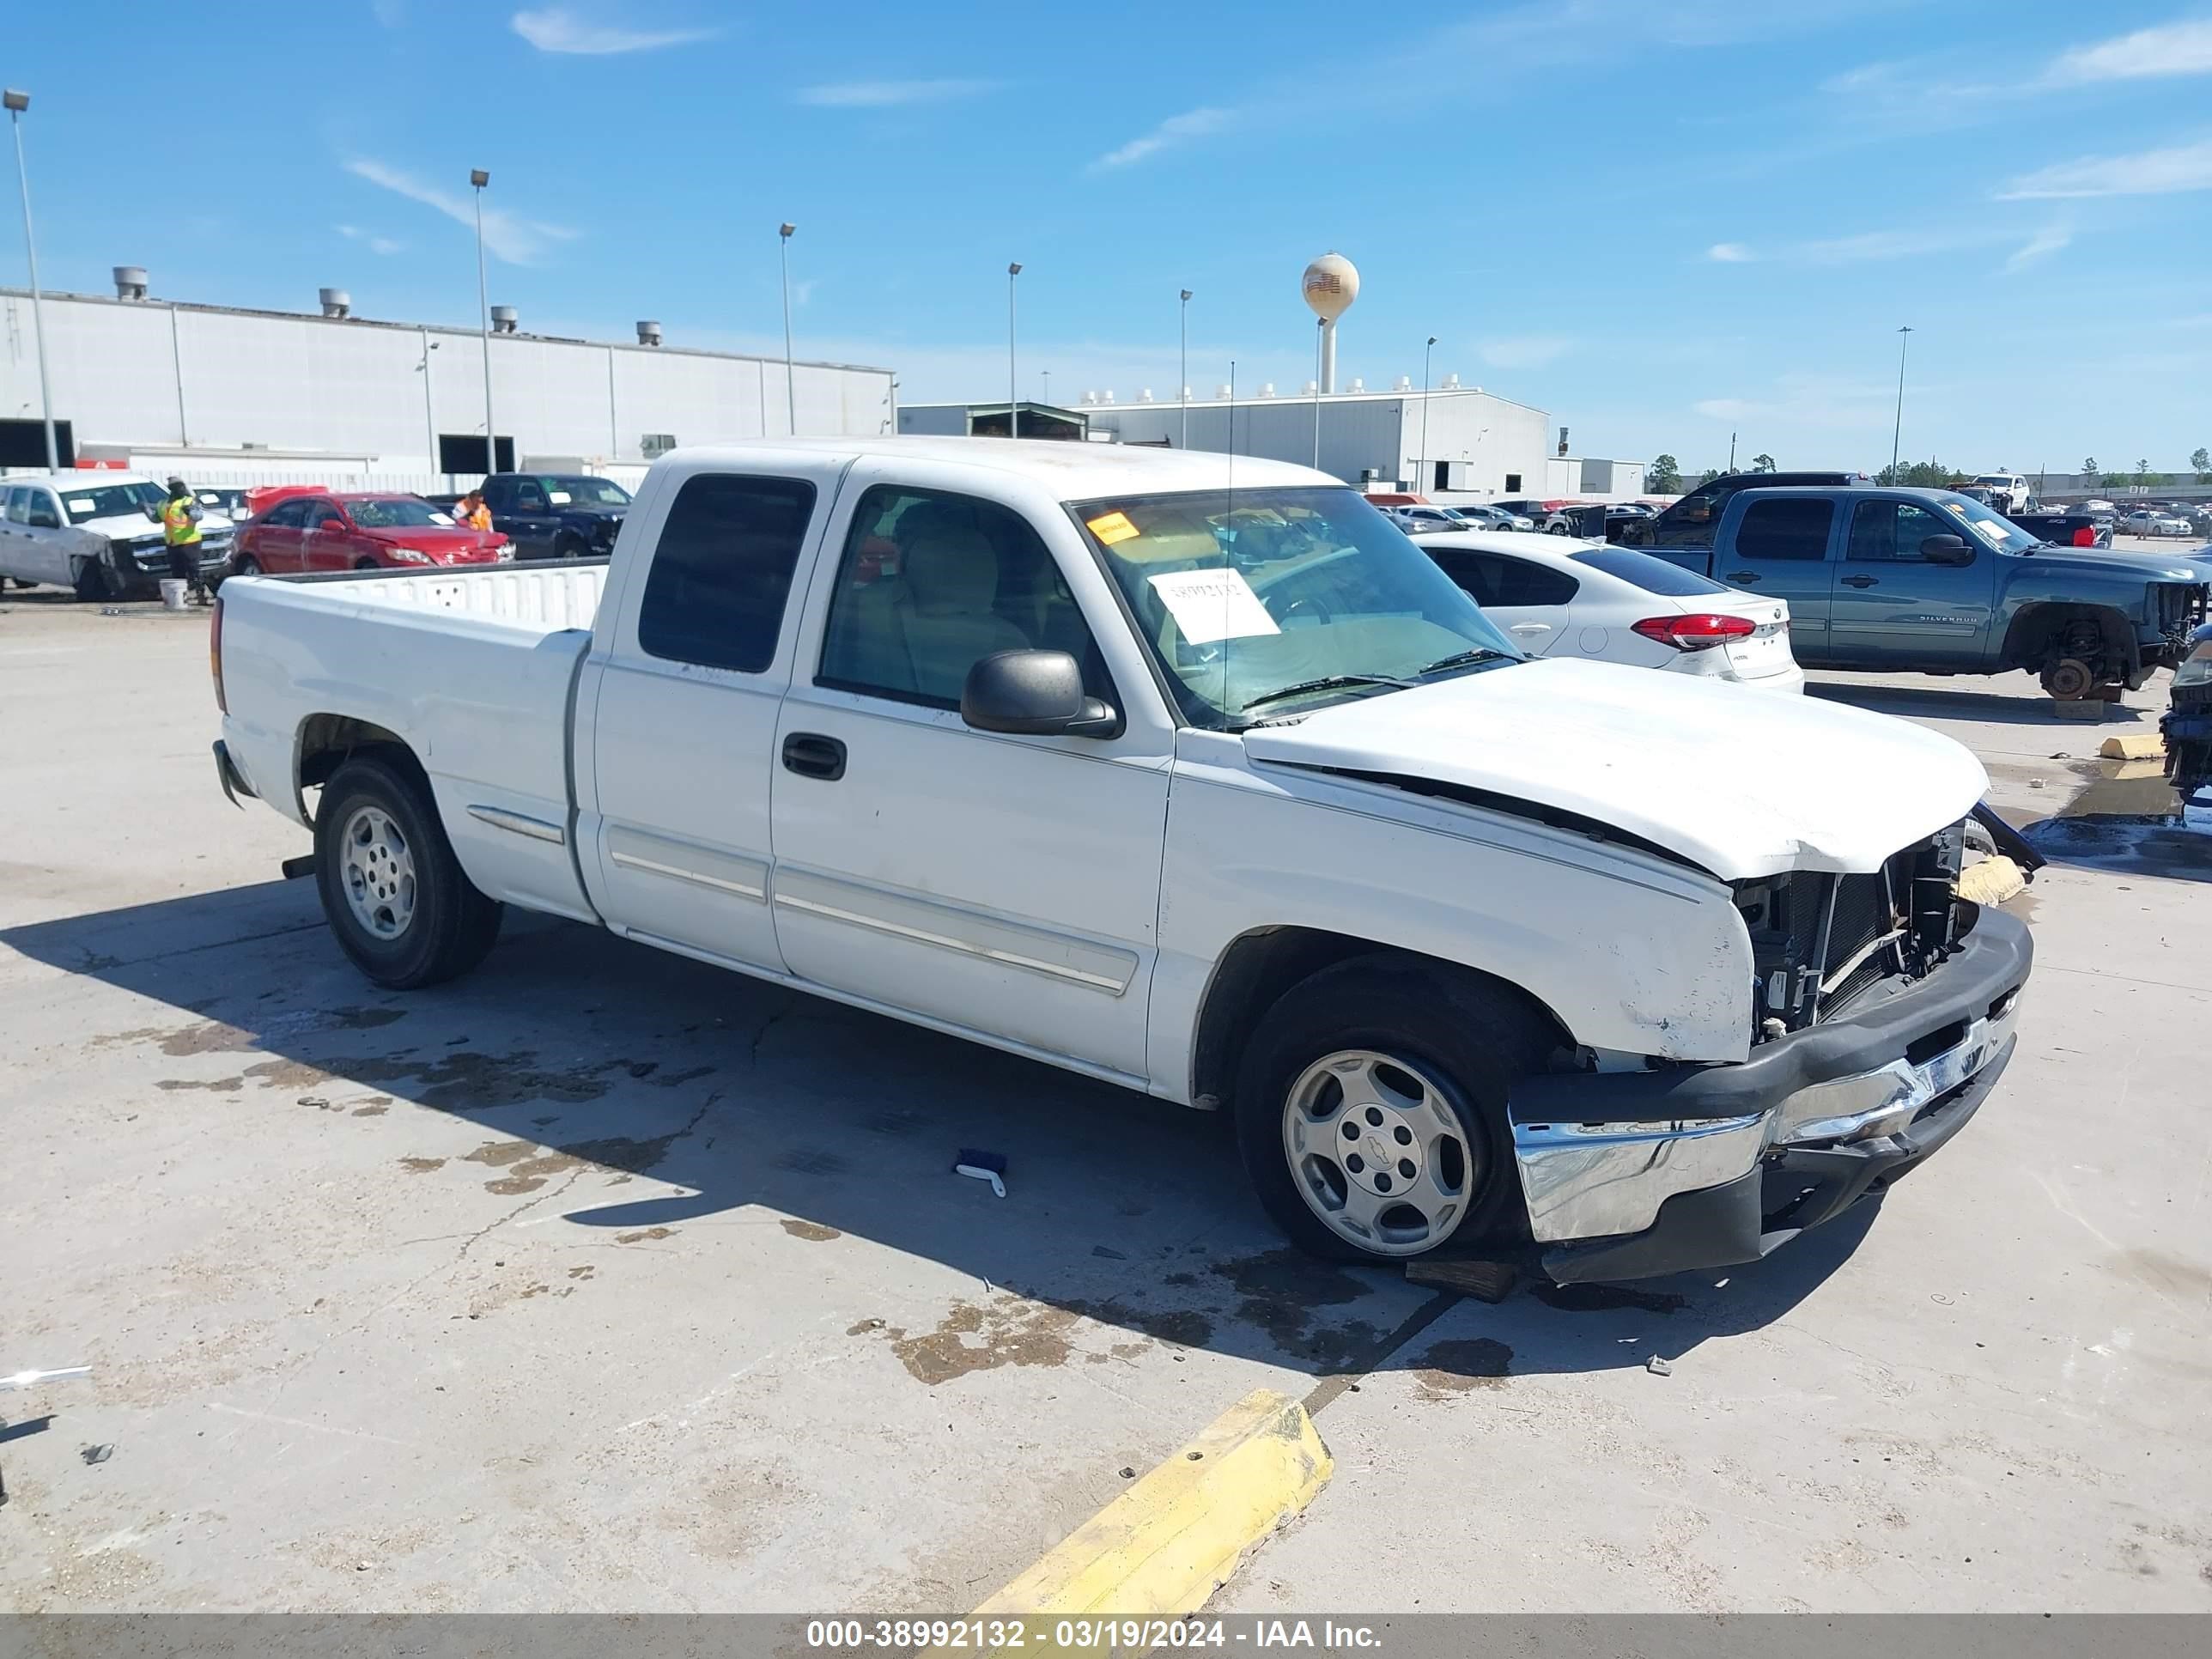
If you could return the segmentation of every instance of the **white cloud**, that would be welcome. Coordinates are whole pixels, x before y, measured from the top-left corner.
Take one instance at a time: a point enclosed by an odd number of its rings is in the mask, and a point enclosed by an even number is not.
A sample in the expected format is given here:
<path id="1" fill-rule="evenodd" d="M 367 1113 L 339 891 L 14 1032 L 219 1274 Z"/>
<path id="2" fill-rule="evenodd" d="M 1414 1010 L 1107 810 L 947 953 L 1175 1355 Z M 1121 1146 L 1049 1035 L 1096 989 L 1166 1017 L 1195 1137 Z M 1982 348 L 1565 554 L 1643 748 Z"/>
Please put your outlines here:
<path id="1" fill-rule="evenodd" d="M 1999 194 L 1999 199 L 2050 199 L 2174 193 L 2212 189 L 2212 139 L 2197 143 L 2117 156 L 2087 158 L 2046 167 L 2011 180 Z"/>
<path id="2" fill-rule="evenodd" d="M 1231 112 L 1220 107 L 1200 107 L 1166 118 L 1148 132 L 1098 157 L 1091 165 L 1091 171 L 1110 170 L 1146 160 L 1166 149 L 1219 131 L 1232 119 Z"/>
<path id="3" fill-rule="evenodd" d="M 836 108 L 878 108 L 955 100 L 989 92 L 1003 83 L 988 79 L 936 78 L 931 79 L 866 81 L 821 84 L 801 88 L 795 100 L 805 105 Z"/>
<path id="4" fill-rule="evenodd" d="M 2074 233 L 2069 227 L 2055 224 L 2044 228 L 2008 258 L 2002 268 L 2006 274 L 2016 273 L 2067 247 L 2074 239 Z"/>
<path id="5" fill-rule="evenodd" d="M 2047 78 L 2058 83 L 2171 77 L 2212 73 L 2212 19 L 2196 19 L 2154 27 L 2064 52 L 2053 63 Z"/>
<path id="6" fill-rule="evenodd" d="M 1574 349 L 1573 340 L 1559 336 L 1527 336 L 1495 338 L 1483 341 L 1478 347 L 1478 356 L 1486 366 L 1510 369 L 1542 368 Z"/>
<path id="7" fill-rule="evenodd" d="M 659 49 L 710 39 L 715 32 L 706 28 L 641 29 L 594 24 L 566 8 L 556 7 L 536 11 L 517 11 L 510 20 L 511 30 L 538 50 L 550 53 L 576 55 L 612 55 Z"/>
<path id="8" fill-rule="evenodd" d="M 1882 261 L 1954 250 L 1979 238 L 1952 231 L 1881 230 L 1799 244 L 1790 251 L 1790 257 L 1801 262 L 1818 266 Z"/>
<path id="9" fill-rule="evenodd" d="M 573 239 L 578 234 L 570 229 L 521 217 L 487 204 L 483 211 L 483 229 L 486 250 L 505 263 L 523 265 L 537 263 L 555 243 Z M 431 208 L 473 230 L 476 222 L 474 201 L 454 192 L 445 191 L 373 160 L 359 159 L 344 163 L 347 171 L 373 184 Z"/>
<path id="10" fill-rule="evenodd" d="M 1714 244 L 1707 252 L 1708 260 L 1718 263 L 1752 263 L 1757 257 L 1747 245 L 1732 241 Z"/>
<path id="11" fill-rule="evenodd" d="M 343 237 L 363 244 L 374 253 L 386 256 L 394 255 L 405 251 L 405 244 L 392 238 L 373 234 L 350 224 L 340 224 L 333 227 Z"/>

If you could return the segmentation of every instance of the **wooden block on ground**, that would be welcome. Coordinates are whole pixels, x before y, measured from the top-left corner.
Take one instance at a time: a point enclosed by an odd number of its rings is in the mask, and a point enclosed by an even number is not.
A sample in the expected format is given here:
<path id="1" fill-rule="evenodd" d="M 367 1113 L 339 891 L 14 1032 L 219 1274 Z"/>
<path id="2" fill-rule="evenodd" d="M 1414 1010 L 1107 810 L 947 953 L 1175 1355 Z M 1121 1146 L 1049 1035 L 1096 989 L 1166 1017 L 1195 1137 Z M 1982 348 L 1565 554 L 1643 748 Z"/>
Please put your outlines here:
<path id="1" fill-rule="evenodd" d="M 2099 751 L 2101 758 L 2133 761 L 2163 759 L 2165 753 L 2163 737 L 2155 732 L 2115 736 L 2105 739 Z"/>
<path id="2" fill-rule="evenodd" d="M 2073 701 L 2051 700 L 2051 708 L 2057 719 L 2066 721 L 2102 721 L 2112 717 L 2112 705 L 2098 698 L 2086 697 Z"/>
<path id="3" fill-rule="evenodd" d="M 1407 1282 L 1451 1291 L 1490 1304 L 1500 1303 L 1511 1294 L 1517 1281 L 1517 1271 L 1511 1264 L 1476 1261 L 1417 1259 L 1407 1263 L 1405 1272 Z"/>

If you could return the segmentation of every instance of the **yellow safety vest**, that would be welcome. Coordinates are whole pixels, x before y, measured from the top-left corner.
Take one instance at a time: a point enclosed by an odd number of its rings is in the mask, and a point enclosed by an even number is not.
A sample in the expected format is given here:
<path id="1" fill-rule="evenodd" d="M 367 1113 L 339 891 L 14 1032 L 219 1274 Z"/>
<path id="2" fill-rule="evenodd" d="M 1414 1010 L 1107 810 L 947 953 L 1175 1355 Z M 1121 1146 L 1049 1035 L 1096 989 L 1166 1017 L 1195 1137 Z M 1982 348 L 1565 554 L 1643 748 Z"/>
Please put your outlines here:
<path id="1" fill-rule="evenodd" d="M 190 545 L 198 543 L 202 538 L 200 528 L 191 517 L 191 504 L 189 497 L 173 497 L 166 503 L 162 514 L 165 543 L 170 546 Z"/>

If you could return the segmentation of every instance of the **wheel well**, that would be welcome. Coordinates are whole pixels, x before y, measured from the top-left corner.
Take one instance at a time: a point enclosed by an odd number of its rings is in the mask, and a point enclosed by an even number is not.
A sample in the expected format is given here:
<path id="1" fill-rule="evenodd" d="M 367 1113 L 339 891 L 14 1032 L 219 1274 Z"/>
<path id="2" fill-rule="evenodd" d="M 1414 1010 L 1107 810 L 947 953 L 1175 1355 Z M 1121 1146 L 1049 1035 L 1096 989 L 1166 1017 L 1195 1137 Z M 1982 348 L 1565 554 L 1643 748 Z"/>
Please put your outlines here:
<path id="1" fill-rule="evenodd" d="M 2047 604 L 2026 607 L 2013 620 L 2007 636 L 2002 659 L 2006 667 L 2040 669 L 2064 633 L 2075 623 L 2092 623 L 2099 628 L 2103 650 L 2130 672 L 2137 664 L 2133 632 L 2126 618 L 2114 608 L 2070 604 Z"/>
<path id="2" fill-rule="evenodd" d="M 1369 939 L 1298 926 L 1256 929 L 1237 939 L 1222 955 L 1204 997 L 1194 1043 L 1192 1103 L 1216 1108 L 1230 1097 L 1249 1037 L 1262 1013 L 1293 986 L 1324 969 L 1353 957 L 1382 954 L 1481 980 L 1510 994 L 1553 1033 L 1558 1047 L 1572 1048 L 1575 1038 L 1552 1009 L 1511 981 L 1438 957 L 1380 945 Z"/>
<path id="3" fill-rule="evenodd" d="M 427 788 L 427 774 L 404 739 L 389 730 L 366 720 L 333 714 L 319 714 L 310 716 L 301 726 L 295 753 L 296 787 L 300 792 L 325 784 L 343 763 L 360 755 L 373 754 L 396 765 Z"/>

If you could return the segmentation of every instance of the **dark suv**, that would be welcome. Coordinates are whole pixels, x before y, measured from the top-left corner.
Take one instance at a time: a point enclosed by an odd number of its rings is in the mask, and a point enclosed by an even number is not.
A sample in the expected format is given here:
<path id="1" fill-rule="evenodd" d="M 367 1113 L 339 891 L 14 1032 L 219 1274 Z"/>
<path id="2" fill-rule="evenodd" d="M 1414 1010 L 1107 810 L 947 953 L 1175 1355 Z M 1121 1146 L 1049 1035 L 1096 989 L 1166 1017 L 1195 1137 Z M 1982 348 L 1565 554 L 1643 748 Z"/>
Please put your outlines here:
<path id="1" fill-rule="evenodd" d="M 1856 472 L 1801 471 L 1726 474 L 1711 480 L 1682 495 L 1655 518 L 1643 520 L 1608 520 L 1605 527 L 1607 538 L 1629 546 L 1665 547 L 1708 545 L 1728 500 L 1743 489 L 1796 486 L 1837 488 L 1868 483 L 1867 476 Z"/>

